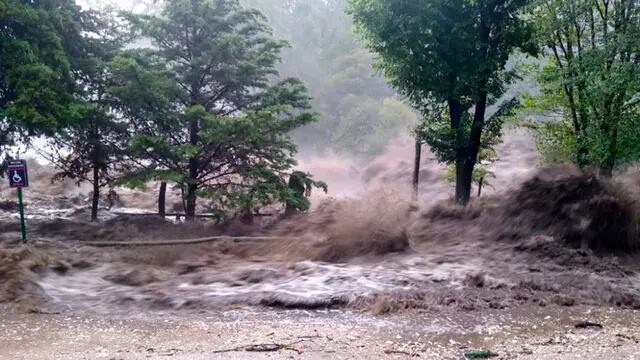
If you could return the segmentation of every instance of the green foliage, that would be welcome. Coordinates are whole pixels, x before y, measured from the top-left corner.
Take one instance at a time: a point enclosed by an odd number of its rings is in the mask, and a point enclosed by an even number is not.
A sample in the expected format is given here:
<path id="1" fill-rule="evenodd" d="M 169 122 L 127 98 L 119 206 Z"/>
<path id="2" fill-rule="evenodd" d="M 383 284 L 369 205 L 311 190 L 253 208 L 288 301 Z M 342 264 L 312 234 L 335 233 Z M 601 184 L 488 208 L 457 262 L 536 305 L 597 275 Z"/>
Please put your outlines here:
<path id="1" fill-rule="evenodd" d="M 566 120 L 554 121 L 536 122 L 531 124 L 535 131 L 534 135 L 543 164 L 563 164 L 575 162 L 576 151 L 575 134 L 570 122 Z"/>
<path id="2" fill-rule="evenodd" d="M 313 189 L 318 188 L 327 193 L 328 189 L 328 185 L 324 182 L 315 180 L 312 178 L 311 174 L 299 171 L 295 171 L 290 175 L 286 191 L 282 192 L 281 197 L 281 201 L 286 204 L 287 208 L 293 208 L 299 211 L 305 211 L 309 209 L 311 204 L 308 199 L 311 195 Z"/>
<path id="3" fill-rule="evenodd" d="M 434 150 L 440 160 L 456 164 L 456 200 L 464 205 L 468 202 L 474 170 L 480 151 L 495 142 L 494 134 L 499 132 L 501 122 L 485 121 L 485 110 L 504 94 L 506 86 L 515 78 L 515 72 L 505 70 L 509 55 L 518 48 L 527 53 L 536 54 L 536 47 L 533 41 L 531 24 L 521 16 L 522 9 L 528 4 L 527 0 L 508 1 L 486 0 L 409 1 L 401 0 L 351 0 L 350 12 L 354 18 L 355 25 L 366 41 L 369 48 L 380 56 L 377 65 L 393 86 L 409 99 L 417 110 L 421 111 L 425 123 L 419 132 Z"/>
<path id="4" fill-rule="evenodd" d="M 546 47 L 550 60 L 539 72 L 541 91 L 535 102 L 538 107 L 548 113 L 559 113 L 564 120 L 561 124 L 542 127 L 539 138 L 543 145 L 571 145 L 555 150 L 561 154 L 570 151 L 572 160 L 581 166 L 596 166 L 609 175 L 616 165 L 635 160 L 640 152 L 637 126 L 640 85 L 640 65 L 637 54 L 640 43 L 640 3 L 630 0 L 600 2 L 580 0 L 561 1 L 557 0 L 540 0 L 536 2 L 535 14 L 539 30 L 539 42 Z M 562 131 L 548 130 L 553 127 Z"/>
<path id="5" fill-rule="evenodd" d="M 477 163 L 473 170 L 472 179 L 472 184 L 479 184 L 482 178 L 483 186 L 491 186 L 489 179 L 495 178 L 495 174 L 489 170 L 489 165 L 497 160 L 498 155 L 494 147 L 501 141 L 503 125 L 510 120 L 518 117 L 518 110 L 520 107 L 520 103 L 516 97 L 500 104 L 492 115 L 485 121 L 485 125 L 481 138 L 481 146 L 478 155 Z M 456 136 L 448 125 L 447 120 L 445 116 L 433 117 L 431 121 L 422 123 L 415 130 L 417 136 L 423 139 L 432 146 L 434 152 L 440 161 L 449 163 L 445 177 L 446 182 L 456 183 L 456 167 L 454 163 L 456 156 L 455 151 L 451 151 L 457 146 L 454 142 L 458 139 L 464 139 L 464 134 L 469 133 L 469 130 L 463 130 L 463 134 Z M 465 126 L 469 126 L 470 120 L 465 116 Z"/>
<path id="6" fill-rule="evenodd" d="M 369 98 L 363 99 L 356 95 L 349 95 L 343 101 L 344 113 L 340 113 L 338 127 L 334 130 L 333 141 L 334 147 L 339 151 L 364 156 L 376 154 L 382 152 L 389 140 L 399 135 L 401 130 L 407 130 L 410 124 L 415 117 L 414 113 L 401 102 L 392 98 L 387 98 L 382 102 Z"/>
<path id="7" fill-rule="evenodd" d="M 9 145 L 19 136 L 24 135 L 23 140 L 27 140 L 26 136 L 52 133 L 61 127 L 81 117 L 86 109 L 78 102 L 74 96 L 78 85 L 72 75 L 72 65 L 67 53 L 73 47 L 74 37 L 67 35 L 74 32 L 80 10 L 73 0 L 50 0 L 30 2 L 14 0 L 0 0 L 0 147 Z"/>
<path id="8" fill-rule="evenodd" d="M 468 113 L 463 114 L 461 126 L 457 129 L 451 128 L 448 112 L 440 107 L 432 107 L 430 111 L 430 115 L 427 121 L 424 121 L 417 126 L 414 131 L 417 137 L 424 140 L 429 145 L 440 162 L 451 163 L 455 162 L 457 154 L 456 149 L 464 146 L 470 141 L 469 137 L 471 132 L 472 121 L 471 117 Z M 480 150 L 478 157 L 478 161 L 493 161 L 496 156 L 481 156 L 495 153 L 494 147 L 500 142 L 502 135 L 502 127 L 505 122 L 516 115 L 516 110 L 520 107 L 519 102 L 515 97 L 512 100 L 501 103 L 492 115 L 485 120 L 481 138 Z"/>
<path id="9" fill-rule="evenodd" d="M 415 135 L 429 145 L 439 161 L 448 163 L 445 181 L 452 183 L 456 183 L 456 165 L 455 167 L 457 141 L 463 140 L 463 144 L 469 140 L 465 138 L 470 132 L 471 120 L 467 113 L 463 118 L 463 126 L 456 131 L 451 128 L 447 111 L 434 104 L 430 109 L 430 115 L 427 121 L 421 122 L 414 130 Z M 493 113 L 485 122 L 481 138 L 481 143 L 477 161 L 472 174 L 472 183 L 478 184 L 481 178 L 485 186 L 490 185 L 487 179 L 496 177 L 487 167 L 498 159 L 495 147 L 501 140 L 503 125 L 509 122 L 515 122 L 519 115 L 520 103 L 516 97 L 505 101 L 498 106 Z"/>
<path id="10" fill-rule="evenodd" d="M 487 186 L 491 186 L 490 178 L 495 178 L 495 174 L 488 169 L 487 163 L 481 162 L 479 161 L 473 171 L 472 179 L 472 183 L 476 185 L 480 184 L 482 180 L 483 188 Z M 455 184 L 456 180 L 456 168 L 454 164 L 449 164 L 446 169 L 444 176 L 445 181 L 451 184 Z"/>
<path id="11" fill-rule="evenodd" d="M 528 2 L 524 0 L 507 2 L 486 0 L 482 1 L 456 0 L 440 1 L 368 0 L 351 0 L 351 11 L 357 28 L 366 40 L 371 50 L 380 55 L 378 66 L 394 86 L 410 99 L 419 108 L 423 105 L 430 105 L 431 99 L 441 103 L 453 99 L 459 99 L 464 108 L 472 106 L 483 91 L 497 98 L 504 92 L 504 88 L 514 73 L 503 71 L 510 54 L 514 49 L 519 48 L 535 54 L 535 47 L 531 40 L 531 27 L 517 15 Z"/>
<path id="12" fill-rule="evenodd" d="M 294 171 L 288 177 L 288 183 L 284 177 L 273 177 L 270 181 L 264 182 L 256 182 L 254 186 L 237 189 L 227 192 L 226 196 L 241 209 L 249 211 L 256 208 L 272 204 L 276 201 L 285 205 L 288 210 L 293 209 L 297 211 L 305 211 L 309 209 L 311 204 L 308 198 L 314 188 L 320 188 L 326 193 L 328 189 L 326 183 L 314 180 L 309 173 Z M 262 173 L 260 177 L 271 176 L 267 173 Z"/>
<path id="13" fill-rule="evenodd" d="M 110 90 L 120 103 L 120 109 L 135 129 L 136 135 L 131 144 L 131 150 L 141 168 L 129 178 L 134 184 L 139 178 L 175 181 L 184 192 L 188 215 L 194 212 L 196 195 L 208 197 L 218 209 L 245 209 L 281 201 L 286 190 L 286 179 L 295 163 L 296 146 L 288 134 L 295 129 L 316 120 L 316 114 L 311 112 L 310 99 L 302 82 L 294 77 L 276 81 L 277 72 L 275 66 L 286 43 L 272 38 L 270 29 L 261 13 L 243 8 L 237 0 L 181 0 L 166 3 L 160 16 L 128 16 L 141 36 L 152 40 L 152 47 L 133 49 L 114 60 L 110 68 L 119 83 Z"/>
<path id="14" fill-rule="evenodd" d="M 93 185 L 94 197 L 92 217 L 96 220 L 99 192 L 102 187 L 112 187 L 115 180 L 127 165 L 123 161 L 129 135 L 127 124 L 116 119 L 107 90 L 112 80 L 107 64 L 120 50 L 123 44 L 121 38 L 125 33 L 116 17 L 107 12 L 99 13 L 92 11 L 78 10 L 69 14 L 68 20 L 70 27 L 64 30 L 63 36 L 67 58 L 70 64 L 71 74 L 76 85 L 75 100 L 83 109 L 82 118 L 69 122 L 48 137 L 48 146 L 40 153 L 58 168 L 56 179 L 70 178 L 80 182 L 87 181 Z"/>

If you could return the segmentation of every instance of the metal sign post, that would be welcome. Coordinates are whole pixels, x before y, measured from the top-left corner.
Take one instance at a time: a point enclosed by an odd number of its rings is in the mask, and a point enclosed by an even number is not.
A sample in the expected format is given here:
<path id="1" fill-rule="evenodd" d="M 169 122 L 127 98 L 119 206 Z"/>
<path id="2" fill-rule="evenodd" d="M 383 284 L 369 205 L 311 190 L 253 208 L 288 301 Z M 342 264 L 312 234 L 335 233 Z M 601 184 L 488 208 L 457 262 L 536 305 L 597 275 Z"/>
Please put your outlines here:
<path id="1" fill-rule="evenodd" d="M 21 233 L 22 242 L 26 243 L 26 226 L 25 222 L 23 201 L 22 188 L 28 187 L 28 179 L 27 164 L 25 160 L 13 160 L 8 162 L 8 172 L 9 184 L 11 188 L 16 188 L 17 190 L 19 211 L 20 215 Z"/>

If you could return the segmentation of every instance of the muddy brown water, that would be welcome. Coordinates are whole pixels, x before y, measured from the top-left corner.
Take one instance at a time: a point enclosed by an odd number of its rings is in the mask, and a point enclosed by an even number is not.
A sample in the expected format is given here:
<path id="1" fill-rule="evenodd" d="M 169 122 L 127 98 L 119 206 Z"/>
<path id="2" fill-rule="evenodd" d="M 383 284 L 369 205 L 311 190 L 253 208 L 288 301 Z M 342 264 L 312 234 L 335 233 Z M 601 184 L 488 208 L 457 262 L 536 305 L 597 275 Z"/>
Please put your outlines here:
<path id="1" fill-rule="evenodd" d="M 584 251 L 555 248 L 557 257 L 535 256 L 508 246 L 502 247 L 461 243 L 438 248 L 423 244 L 405 254 L 388 255 L 383 258 L 367 257 L 355 258 L 346 263 L 331 263 L 309 260 L 278 261 L 271 257 L 219 255 L 215 246 L 200 246 L 196 253 L 211 253 L 216 255 L 182 255 L 175 259 L 165 259 L 172 252 L 168 248 L 149 264 L 138 264 L 139 257 L 128 250 L 109 250 L 108 257 L 94 255 L 88 268 L 61 271 L 49 270 L 41 276 L 38 283 L 53 303 L 72 310 L 90 309 L 104 314 L 115 313 L 132 308 L 153 309 L 220 309 L 231 306 L 244 305 L 307 309 L 344 307 L 383 313 L 410 308 L 432 309 L 444 307 L 465 311 L 506 308 L 534 304 L 542 307 L 550 305 L 607 305 L 633 308 L 640 307 L 640 276 L 633 265 L 619 265 L 617 258 L 603 258 Z M 148 249 L 135 251 L 152 253 L 159 250 Z M 188 250 L 181 249 L 182 253 L 190 254 Z M 551 241 L 543 237 L 542 242 Z"/>

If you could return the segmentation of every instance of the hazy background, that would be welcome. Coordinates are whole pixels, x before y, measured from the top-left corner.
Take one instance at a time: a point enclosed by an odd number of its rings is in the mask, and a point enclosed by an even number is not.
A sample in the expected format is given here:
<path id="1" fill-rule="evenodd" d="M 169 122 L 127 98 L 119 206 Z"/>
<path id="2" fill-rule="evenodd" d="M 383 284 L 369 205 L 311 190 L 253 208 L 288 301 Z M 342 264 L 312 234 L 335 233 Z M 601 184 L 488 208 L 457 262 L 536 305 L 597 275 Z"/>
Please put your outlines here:
<path id="1" fill-rule="evenodd" d="M 369 158 L 382 152 L 389 141 L 399 136 L 408 134 L 417 117 L 410 107 L 401 100 L 372 67 L 373 56 L 360 45 L 354 33 L 351 18 L 344 12 L 348 0 L 243 0 L 245 6 L 258 9 L 267 17 L 277 39 L 287 40 L 291 46 L 282 52 L 282 62 L 279 67 L 281 77 L 298 77 L 305 82 L 313 99 L 313 107 L 321 116 L 318 122 L 297 130 L 293 135 L 300 148 L 301 158 L 328 153 Z M 112 7 L 142 13 L 159 13 L 163 1 L 145 0 L 141 1 L 127 0 L 83 0 L 77 2 L 84 7 L 99 8 Z"/>

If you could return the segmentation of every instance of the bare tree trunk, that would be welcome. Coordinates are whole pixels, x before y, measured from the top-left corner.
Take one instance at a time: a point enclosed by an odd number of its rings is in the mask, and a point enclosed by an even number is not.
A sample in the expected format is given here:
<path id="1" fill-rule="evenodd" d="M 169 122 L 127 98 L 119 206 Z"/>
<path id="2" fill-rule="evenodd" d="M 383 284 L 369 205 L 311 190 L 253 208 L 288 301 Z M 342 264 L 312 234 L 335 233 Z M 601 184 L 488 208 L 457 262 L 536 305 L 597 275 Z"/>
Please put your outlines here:
<path id="1" fill-rule="evenodd" d="M 93 188 L 91 216 L 91 221 L 95 223 L 98 219 L 98 212 L 100 193 L 100 171 L 102 156 L 101 152 L 98 125 L 95 119 L 92 121 L 91 134 L 90 132 L 93 153 L 91 154 L 93 170 L 92 182 Z"/>
<path id="2" fill-rule="evenodd" d="M 421 158 L 422 142 L 418 139 L 416 139 L 415 148 L 414 168 L 413 177 L 413 192 L 414 200 L 418 200 L 419 190 L 419 180 L 420 172 Z"/>
<path id="3" fill-rule="evenodd" d="M 185 215 L 185 219 L 192 222 L 195 218 L 196 208 L 196 194 L 197 186 L 194 184 L 187 184 L 186 200 Z"/>
<path id="4" fill-rule="evenodd" d="M 467 146 L 462 143 L 462 139 L 457 139 L 456 158 L 455 166 L 456 168 L 456 185 L 455 198 L 457 203 L 464 206 L 468 204 L 470 197 L 472 168 L 470 174 L 468 171 L 468 157 Z M 459 133 L 458 130 L 462 124 L 463 108 L 460 102 L 456 100 L 449 100 L 448 102 L 451 121 L 451 127 L 454 132 Z"/>
<path id="5" fill-rule="evenodd" d="M 465 206 L 469 203 L 471 194 L 472 177 L 473 173 L 473 166 L 469 166 L 468 160 L 467 162 L 465 157 L 456 161 L 456 200 L 459 205 Z"/>
<path id="6" fill-rule="evenodd" d="M 484 177 L 479 178 L 478 189 L 477 197 L 481 197 L 483 184 L 484 180 Z"/>
<path id="7" fill-rule="evenodd" d="M 98 210 L 100 194 L 100 177 L 98 165 L 97 163 L 94 163 L 93 168 L 93 178 L 92 182 L 93 188 L 92 202 L 91 215 L 91 221 L 93 222 L 97 221 L 98 217 Z"/>
<path id="8" fill-rule="evenodd" d="M 158 199 L 158 214 L 163 218 L 165 217 L 166 213 L 166 191 L 167 183 L 163 181 L 160 184 L 159 194 Z"/>
<path id="9" fill-rule="evenodd" d="M 254 223 L 254 216 L 251 209 L 243 209 L 240 216 L 240 221 L 245 224 L 250 225 Z"/>
<path id="10" fill-rule="evenodd" d="M 197 198 L 196 193 L 198 186 L 199 160 L 197 155 L 189 158 L 189 175 L 190 181 L 187 185 L 186 201 L 185 218 L 187 221 L 191 221 L 195 220 L 195 211 Z M 190 126 L 189 130 L 190 134 L 190 144 L 195 146 L 198 144 L 199 136 L 199 120 L 196 118 L 190 120 Z"/>

